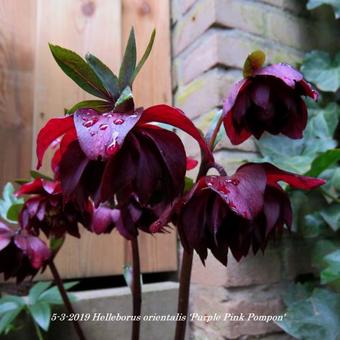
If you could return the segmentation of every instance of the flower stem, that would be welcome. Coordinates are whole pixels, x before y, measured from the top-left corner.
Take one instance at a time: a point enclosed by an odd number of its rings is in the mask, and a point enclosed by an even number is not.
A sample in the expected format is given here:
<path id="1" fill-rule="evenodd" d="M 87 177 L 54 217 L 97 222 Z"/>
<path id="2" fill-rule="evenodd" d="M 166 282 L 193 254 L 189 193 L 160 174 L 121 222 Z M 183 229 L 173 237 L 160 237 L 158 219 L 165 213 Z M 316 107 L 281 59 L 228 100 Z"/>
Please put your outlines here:
<path id="1" fill-rule="evenodd" d="M 190 288 L 191 270 L 192 268 L 193 252 L 188 252 L 184 248 L 182 258 L 182 263 L 180 277 L 180 283 L 178 303 L 178 312 L 179 316 L 186 316 L 183 320 L 177 321 L 176 326 L 175 340 L 183 340 L 185 337 L 186 325 L 187 319 Z"/>
<path id="2" fill-rule="evenodd" d="M 63 283 L 58 271 L 54 263 L 53 258 L 51 261 L 50 259 L 49 264 L 48 264 L 60 293 L 68 313 L 70 314 L 74 314 L 74 310 L 72 305 L 67 294 L 63 285 Z M 73 324 L 79 339 L 82 340 L 86 340 L 86 339 L 82 330 L 79 323 L 73 317 Z"/>
<path id="3" fill-rule="evenodd" d="M 136 237 L 131 240 L 132 256 L 132 284 L 133 306 L 133 316 L 132 335 L 131 340 L 138 340 L 140 335 L 140 328 L 141 306 L 141 300 L 142 302 L 141 293 L 141 288 L 140 275 L 141 277 L 140 268 L 140 262 L 138 242 L 138 238 Z"/>
<path id="4" fill-rule="evenodd" d="M 181 267 L 180 278 L 179 292 L 178 307 L 177 311 L 180 317 L 185 316 L 184 321 L 176 321 L 176 327 L 175 340 L 184 340 L 185 336 L 186 326 L 188 316 L 188 312 L 190 289 L 191 274 L 193 257 L 193 252 L 189 252 L 184 249 L 183 252 Z M 215 142 L 219 131 L 223 121 L 223 111 L 218 120 L 211 136 L 207 142 L 211 151 L 213 151 Z M 205 176 L 210 166 L 209 164 L 203 164 L 202 162 L 199 172 L 197 176 L 196 183 L 201 177 Z M 220 174 L 222 170 L 219 167 Z"/>

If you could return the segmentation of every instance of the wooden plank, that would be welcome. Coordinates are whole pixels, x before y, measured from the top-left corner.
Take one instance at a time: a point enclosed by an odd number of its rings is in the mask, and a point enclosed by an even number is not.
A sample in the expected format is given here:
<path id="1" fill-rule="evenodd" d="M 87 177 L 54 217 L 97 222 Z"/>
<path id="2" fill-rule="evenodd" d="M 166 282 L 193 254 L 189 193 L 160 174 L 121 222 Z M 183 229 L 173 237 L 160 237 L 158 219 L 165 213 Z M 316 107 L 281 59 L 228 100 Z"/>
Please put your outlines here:
<path id="1" fill-rule="evenodd" d="M 35 32 L 36 4 L 35 0 L 19 1 L 21 0 L 1 0 L 0 5 L 0 116 L 0 188 L 2 189 L 4 183 L 19 177 L 28 176 L 28 172 L 31 166 L 32 132 L 33 92 Z"/>
<path id="2" fill-rule="evenodd" d="M 55 62 L 48 48 L 48 42 L 70 48 L 83 56 L 89 51 L 97 56 L 113 69 L 117 71 L 120 64 L 121 56 L 121 5 L 120 0 L 83 1 L 79 0 L 38 0 L 38 16 L 37 21 L 38 27 L 35 64 L 36 68 L 35 81 L 34 112 L 34 135 L 49 118 L 63 114 L 63 109 L 69 107 L 77 102 L 91 97 L 82 90 L 66 76 Z M 67 241 L 57 258 L 57 264 L 63 278 L 97 276 L 121 274 L 124 261 L 124 243 L 122 237 L 115 232 L 110 235 L 98 237 L 83 230 L 81 242 L 69 236 Z M 49 272 L 42 277 L 50 277 Z M 49 167 L 45 163 L 45 170 Z"/>
<path id="3" fill-rule="evenodd" d="M 134 25 L 136 36 L 139 59 L 146 48 L 151 32 L 155 27 L 157 31 L 156 38 L 153 50 L 148 60 L 135 81 L 133 89 L 136 105 L 146 107 L 160 103 L 171 103 L 171 73 L 170 34 L 170 12 L 168 0 L 122 0 L 123 12 L 122 16 L 123 24 L 123 46 L 125 47 L 131 27 Z M 177 241 L 176 233 L 161 235 L 160 234 L 152 236 L 141 232 L 139 239 L 141 258 L 141 268 L 143 272 L 156 272 L 177 270 Z M 126 243 L 126 263 L 131 261 L 129 245 Z"/>

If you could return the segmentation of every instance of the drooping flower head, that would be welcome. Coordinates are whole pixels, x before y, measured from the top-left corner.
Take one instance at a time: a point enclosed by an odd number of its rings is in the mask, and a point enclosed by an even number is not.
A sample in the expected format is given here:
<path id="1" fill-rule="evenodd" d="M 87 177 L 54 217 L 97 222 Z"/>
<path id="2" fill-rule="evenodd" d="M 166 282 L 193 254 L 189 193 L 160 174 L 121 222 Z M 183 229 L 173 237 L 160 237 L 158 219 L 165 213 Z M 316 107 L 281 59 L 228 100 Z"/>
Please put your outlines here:
<path id="1" fill-rule="evenodd" d="M 132 207 L 138 206 L 139 211 L 156 213 L 170 204 L 174 199 L 182 194 L 187 162 L 184 146 L 178 136 L 173 132 L 155 125 L 153 123 L 169 124 L 186 132 L 198 141 L 206 164 L 213 162 L 213 157 L 203 137 L 181 110 L 167 105 L 156 105 L 146 109 L 135 107 L 131 88 L 133 81 L 150 52 L 154 37 L 153 33 L 145 53 L 138 65 L 136 65 L 136 50 L 134 34 L 132 29 L 118 77 L 93 55 L 88 54 L 85 61 L 75 53 L 57 46 L 50 45 L 53 56 L 64 71 L 69 76 L 81 87 L 88 92 L 105 100 L 85 101 L 74 106 L 66 117 L 52 119 L 40 130 L 37 140 L 37 155 L 39 168 L 46 150 L 56 139 L 60 139 L 60 146 L 53 156 L 52 164 L 56 177 L 60 180 L 65 202 L 72 202 L 83 209 L 90 197 L 98 208 L 101 203 L 108 207 L 131 211 Z M 86 81 L 86 85 L 79 77 L 79 72 Z M 121 216 L 128 216 L 127 212 Z"/>
<path id="2" fill-rule="evenodd" d="M 291 138 L 296 139 L 302 138 L 307 122 L 307 108 L 302 96 L 308 96 L 315 100 L 318 98 L 317 92 L 312 89 L 311 85 L 304 80 L 302 74 L 289 65 L 283 64 L 275 64 L 269 66 L 263 67 L 259 65 L 249 71 L 245 72 L 246 77 L 234 85 L 229 96 L 224 103 L 224 126 L 228 136 L 232 144 L 240 144 L 252 135 L 259 139 L 265 130 L 274 135 L 281 133 Z"/>
<path id="3" fill-rule="evenodd" d="M 34 276 L 39 270 L 45 266 L 51 255 L 51 252 L 44 242 L 37 237 L 32 235 L 25 230 L 19 229 L 14 231 L 0 221 L 0 273 L 3 273 L 6 280 L 12 277 L 16 277 L 17 281 L 20 282 L 27 276 Z"/>
<path id="4" fill-rule="evenodd" d="M 260 249 L 264 250 L 269 238 L 273 237 L 277 232 L 282 230 L 283 226 L 291 227 L 292 219 L 291 205 L 287 193 L 279 186 L 278 181 L 283 181 L 296 188 L 308 190 L 315 188 L 323 184 L 324 180 L 301 176 L 281 170 L 267 163 L 261 164 L 249 163 L 240 167 L 233 176 L 210 176 L 202 177 L 187 196 L 176 220 L 180 237 L 183 245 L 188 251 L 196 250 L 203 262 L 207 256 L 207 250 L 210 249 L 214 256 L 226 266 L 228 249 L 230 249 L 234 257 L 238 260 L 247 255 L 251 246 L 255 254 Z"/>
<path id="5" fill-rule="evenodd" d="M 51 180 L 43 178 L 37 178 L 32 181 L 24 184 L 20 187 L 16 194 L 17 196 L 30 195 L 23 206 L 19 216 L 19 221 L 20 227 L 30 233 L 37 235 L 42 231 L 47 237 L 52 236 L 56 238 L 61 238 L 67 233 L 79 238 L 78 222 L 86 225 L 90 223 L 92 208 L 88 203 L 87 209 L 81 211 L 75 207 L 71 202 L 64 204 L 63 199 L 63 195 L 60 182 L 57 180 Z"/>

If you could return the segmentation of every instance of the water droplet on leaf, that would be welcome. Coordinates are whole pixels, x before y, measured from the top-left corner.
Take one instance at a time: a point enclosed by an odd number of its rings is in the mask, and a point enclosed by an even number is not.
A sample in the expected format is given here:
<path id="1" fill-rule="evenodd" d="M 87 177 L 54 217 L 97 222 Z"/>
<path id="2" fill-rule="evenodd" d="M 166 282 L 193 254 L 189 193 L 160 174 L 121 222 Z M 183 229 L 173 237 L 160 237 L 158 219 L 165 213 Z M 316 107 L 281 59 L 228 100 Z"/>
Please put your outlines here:
<path id="1" fill-rule="evenodd" d="M 120 118 L 118 118 L 114 120 L 114 124 L 119 125 L 123 124 L 124 122 L 124 120 Z"/>

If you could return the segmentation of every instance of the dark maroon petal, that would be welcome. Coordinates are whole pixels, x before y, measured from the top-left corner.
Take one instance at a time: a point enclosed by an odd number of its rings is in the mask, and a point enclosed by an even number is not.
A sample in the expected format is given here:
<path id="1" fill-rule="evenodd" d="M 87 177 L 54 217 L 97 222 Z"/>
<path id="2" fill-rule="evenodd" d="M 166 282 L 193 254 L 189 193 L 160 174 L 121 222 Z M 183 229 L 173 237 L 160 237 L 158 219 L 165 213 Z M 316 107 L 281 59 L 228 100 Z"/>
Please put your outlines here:
<path id="1" fill-rule="evenodd" d="M 176 192 L 181 192 L 182 188 L 183 190 L 185 172 L 186 170 L 186 158 L 184 146 L 179 138 L 175 133 L 162 129 L 156 128 L 152 126 L 145 126 L 140 131 L 152 141 L 156 148 L 157 152 L 163 161 L 172 179 L 172 183 L 174 188 Z"/>
<path id="2" fill-rule="evenodd" d="M 234 175 L 230 177 L 218 176 L 209 176 L 204 179 L 209 188 L 219 194 L 221 197 L 235 213 L 247 219 L 253 219 L 261 210 L 263 206 L 263 196 L 266 185 L 266 178 L 265 173 L 261 166 L 253 164 L 246 164 L 238 169 Z"/>
<path id="3" fill-rule="evenodd" d="M 44 242 L 37 237 L 32 236 L 28 236 L 28 245 L 27 254 L 33 268 L 38 269 L 42 267 L 44 261 L 45 262 L 50 257 L 51 253 L 50 251 Z"/>
<path id="4" fill-rule="evenodd" d="M 4 249 L 4 248 L 8 246 L 8 245 L 11 241 L 12 233 L 10 229 L 4 224 L 0 221 L 0 251 Z"/>
<path id="5" fill-rule="evenodd" d="M 295 188 L 306 190 L 313 189 L 325 184 L 325 180 L 321 179 L 305 176 L 300 175 L 282 170 L 269 163 L 263 163 L 262 165 L 265 170 L 267 177 L 267 181 L 269 185 L 277 186 L 277 181 L 283 181 Z"/>
<path id="6" fill-rule="evenodd" d="M 100 158 L 104 160 L 116 154 L 123 144 L 125 137 L 137 123 L 141 116 L 142 110 L 135 111 L 134 114 L 128 114 L 109 112 L 101 114 L 91 109 L 82 109 L 75 112 L 74 117 L 74 121 L 80 146 L 83 151 L 90 160 L 96 160 Z"/>
<path id="7" fill-rule="evenodd" d="M 234 105 L 237 98 L 239 94 L 244 88 L 244 87 L 248 85 L 250 80 L 248 79 L 243 79 L 234 84 L 230 91 L 230 93 L 226 100 L 224 102 L 223 110 L 224 114 L 226 114 L 231 110 Z"/>
<path id="8" fill-rule="evenodd" d="M 42 180 L 42 185 L 47 194 L 50 194 L 61 193 L 60 181 L 51 181 L 43 179 Z"/>
<path id="9" fill-rule="evenodd" d="M 305 102 L 300 98 L 298 98 L 297 101 L 296 106 L 290 109 L 289 116 L 289 117 L 286 123 L 281 129 L 282 134 L 283 134 L 293 139 L 301 139 L 303 136 L 303 132 L 307 124 L 308 116 L 307 108 Z"/>
<path id="10" fill-rule="evenodd" d="M 180 109 L 163 104 L 150 107 L 144 111 L 141 118 L 137 124 L 139 125 L 152 122 L 156 122 L 168 124 L 178 128 L 189 134 L 191 136 L 198 142 L 201 148 L 203 154 L 207 162 L 213 162 L 213 156 L 206 142 L 200 133 L 189 118 L 185 116 L 185 114 Z"/>
<path id="11" fill-rule="evenodd" d="M 43 187 L 43 182 L 41 178 L 38 178 L 28 183 L 26 183 L 20 186 L 20 187 L 16 192 L 16 196 L 20 196 L 28 194 L 44 194 L 45 192 L 44 188 Z"/>
<path id="12" fill-rule="evenodd" d="M 61 179 L 61 183 L 66 202 L 69 199 L 78 184 L 83 173 L 85 169 L 89 162 L 89 160 L 83 152 L 80 147 L 76 140 L 69 145 L 67 150 L 64 154 L 60 164 Z"/>
<path id="13" fill-rule="evenodd" d="M 314 101 L 318 100 L 319 96 L 319 93 L 315 90 L 313 88 L 310 83 L 306 82 L 303 78 L 298 84 L 299 87 L 300 85 L 301 90 L 301 94 L 307 96 L 311 97 Z"/>
<path id="14" fill-rule="evenodd" d="M 264 109 L 267 109 L 269 105 L 270 101 L 270 89 L 269 84 L 267 84 L 263 82 L 263 83 L 254 84 L 254 86 L 252 86 L 251 93 L 251 98 L 253 102 L 254 103 L 258 106 Z"/>
<path id="15" fill-rule="evenodd" d="M 114 220 L 118 220 L 116 216 L 119 212 L 106 207 L 100 207 L 96 209 L 95 209 L 93 214 L 91 230 L 97 234 L 100 234 L 104 233 L 109 232 L 113 229 L 114 225 Z"/>
<path id="16" fill-rule="evenodd" d="M 136 151 L 135 143 L 138 143 L 132 133 L 124 144 L 122 150 L 116 156 L 111 158 L 107 163 L 104 170 L 99 187 L 98 194 L 95 199 L 95 204 L 97 205 L 102 202 L 112 199 L 119 189 L 123 193 L 125 198 L 120 197 L 121 201 L 127 200 L 133 190 L 133 187 L 136 176 L 139 155 Z"/>
<path id="17" fill-rule="evenodd" d="M 245 126 L 241 126 L 237 129 L 235 128 L 232 116 L 232 112 L 230 110 L 225 116 L 223 120 L 224 127 L 228 136 L 230 140 L 233 145 L 236 145 L 240 144 L 246 140 L 251 136 L 251 132 L 247 130 Z"/>
<path id="18" fill-rule="evenodd" d="M 258 69 L 254 71 L 253 76 L 253 77 L 260 76 L 273 76 L 279 78 L 289 86 L 293 88 L 295 87 L 296 82 L 301 82 L 299 81 L 303 80 L 303 75 L 298 71 L 291 66 L 287 64 L 281 64 L 275 64 L 261 68 Z"/>
<path id="19" fill-rule="evenodd" d="M 280 202 L 277 198 L 275 194 L 275 189 L 272 189 L 272 191 L 269 187 L 266 191 L 265 195 L 264 212 L 266 220 L 266 235 L 268 235 L 275 226 L 277 223 L 280 217 Z"/>
<path id="20" fill-rule="evenodd" d="M 36 149 L 38 161 L 37 166 L 38 170 L 42 164 L 42 160 L 45 152 L 51 143 L 59 137 L 66 133 L 68 131 L 74 129 L 73 116 L 66 116 L 68 117 L 56 118 L 50 119 L 47 123 L 39 132 L 37 139 L 37 149 Z"/>

